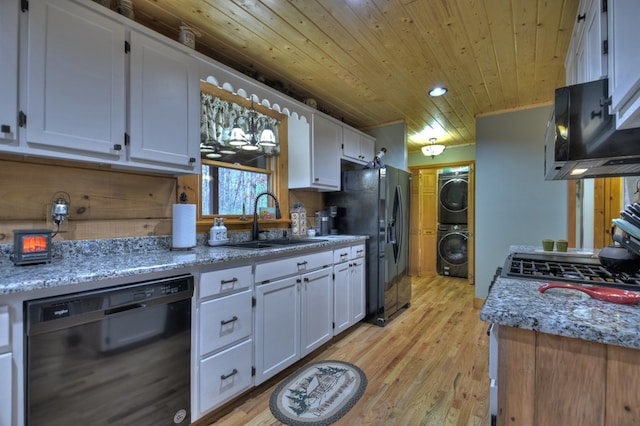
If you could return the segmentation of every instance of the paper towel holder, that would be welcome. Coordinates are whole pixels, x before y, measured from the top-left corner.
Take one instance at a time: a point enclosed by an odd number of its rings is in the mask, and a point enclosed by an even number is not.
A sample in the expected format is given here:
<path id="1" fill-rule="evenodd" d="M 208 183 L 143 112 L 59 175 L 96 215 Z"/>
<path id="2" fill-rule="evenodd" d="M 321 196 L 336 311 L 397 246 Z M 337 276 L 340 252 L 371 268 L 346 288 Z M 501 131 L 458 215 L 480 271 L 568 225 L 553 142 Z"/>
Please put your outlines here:
<path id="1" fill-rule="evenodd" d="M 173 209 L 173 219 L 172 240 L 170 250 L 173 251 L 186 251 L 191 250 L 197 245 L 196 222 L 196 214 L 195 210 L 196 206 L 194 205 L 187 206 L 187 194 L 184 192 L 182 192 L 179 197 L 179 204 L 174 204 Z M 190 215 L 192 215 L 191 220 L 189 220 L 193 222 L 193 241 L 191 244 L 180 246 L 176 246 L 175 242 L 176 238 L 176 224 L 177 226 L 176 209 L 178 207 L 182 208 L 187 207 L 191 207 Z"/>

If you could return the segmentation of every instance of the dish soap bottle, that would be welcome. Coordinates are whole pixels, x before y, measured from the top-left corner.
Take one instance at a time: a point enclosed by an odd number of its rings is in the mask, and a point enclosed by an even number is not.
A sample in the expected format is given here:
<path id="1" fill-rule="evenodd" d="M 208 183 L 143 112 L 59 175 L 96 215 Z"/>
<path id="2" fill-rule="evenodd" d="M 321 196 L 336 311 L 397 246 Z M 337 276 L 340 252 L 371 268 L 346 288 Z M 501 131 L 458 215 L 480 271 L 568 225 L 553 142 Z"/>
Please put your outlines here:
<path id="1" fill-rule="evenodd" d="M 215 245 L 219 239 L 220 228 L 219 225 L 218 218 L 214 218 L 213 226 L 210 229 L 210 233 L 209 244 L 211 245 Z"/>
<path id="2" fill-rule="evenodd" d="M 227 229 L 225 225 L 224 224 L 224 218 L 220 218 L 219 224 L 220 240 L 221 241 L 225 242 L 228 240 Z"/>

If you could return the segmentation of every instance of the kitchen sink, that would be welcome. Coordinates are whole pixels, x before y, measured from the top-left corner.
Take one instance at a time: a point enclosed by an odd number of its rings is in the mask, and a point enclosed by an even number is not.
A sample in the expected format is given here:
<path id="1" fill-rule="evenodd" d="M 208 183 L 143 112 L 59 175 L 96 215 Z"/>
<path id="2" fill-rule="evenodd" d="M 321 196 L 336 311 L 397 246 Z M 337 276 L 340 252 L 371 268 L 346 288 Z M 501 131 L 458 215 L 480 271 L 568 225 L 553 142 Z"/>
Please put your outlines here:
<path id="1" fill-rule="evenodd" d="M 224 246 L 234 248 L 259 249 L 263 249 L 272 248 L 280 246 L 297 245 L 309 244 L 328 241 L 324 239 L 301 239 L 297 238 L 293 239 L 285 238 L 281 238 L 279 239 L 275 239 L 255 241 L 251 241 L 236 243 L 229 243 Z"/>
<path id="2" fill-rule="evenodd" d="M 272 239 L 264 241 L 268 244 L 279 245 L 294 245 L 309 244 L 322 242 L 329 241 L 324 239 L 314 239 L 286 238 L 279 239 Z"/>
<path id="3" fill-rule="evenodd" d="M 225 244 L 226 247 L 236 248 L 257 249 L 261 249 L 272 248 L 275 246 L 274 245 L 261 241 L 247 241 L 249 242 L 231 243 Z"/>

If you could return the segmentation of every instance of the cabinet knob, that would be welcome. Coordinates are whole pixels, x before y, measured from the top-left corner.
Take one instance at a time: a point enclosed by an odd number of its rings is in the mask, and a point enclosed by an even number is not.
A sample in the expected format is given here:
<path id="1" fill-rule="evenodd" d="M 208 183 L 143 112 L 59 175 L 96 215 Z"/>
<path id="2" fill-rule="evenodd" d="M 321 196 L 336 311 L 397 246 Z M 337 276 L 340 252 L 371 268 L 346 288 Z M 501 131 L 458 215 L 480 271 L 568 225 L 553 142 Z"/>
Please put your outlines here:
<path id="1" fill-rule="evenodd" d="M 113 148 L 114 148 L 115 151 L 119 151 L 122 150 L 122 145 L 120 144 L 114 144 Z"/>
<path id="2" fill-rule="evenodd" d="M 194 163 L 196 162 L 196 158 L 194 157 L 190 157 L 189 162 L 190 163 Z"/>
<path id="3" fill-rule="evenodd" d="M 0 125 L 0 133 L 11 133 L 11 126 L 9 125 L 4 124 Z"/>

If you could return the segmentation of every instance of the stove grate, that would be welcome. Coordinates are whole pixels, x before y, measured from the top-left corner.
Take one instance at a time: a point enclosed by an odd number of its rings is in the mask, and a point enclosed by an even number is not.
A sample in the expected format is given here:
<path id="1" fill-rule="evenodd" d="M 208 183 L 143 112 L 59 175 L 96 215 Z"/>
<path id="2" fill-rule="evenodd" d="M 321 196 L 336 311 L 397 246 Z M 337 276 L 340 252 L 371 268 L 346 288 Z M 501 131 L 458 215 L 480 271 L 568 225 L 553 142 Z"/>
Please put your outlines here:
<path id="1" fill-rule="evenodd" d="M 625 273 L 613 274 L 599 264 L 595 264 L 591 262 L 580 263 L 576 262 L 566 262 L 508 257 L 507 263 L 503 269 L 503 276 L 525 278 L 541 280 L 548 280 L 577 283 L 580 284 L 590 284 L 622 288 L 640 290 L 640 275 L 630 275 Z"/>

